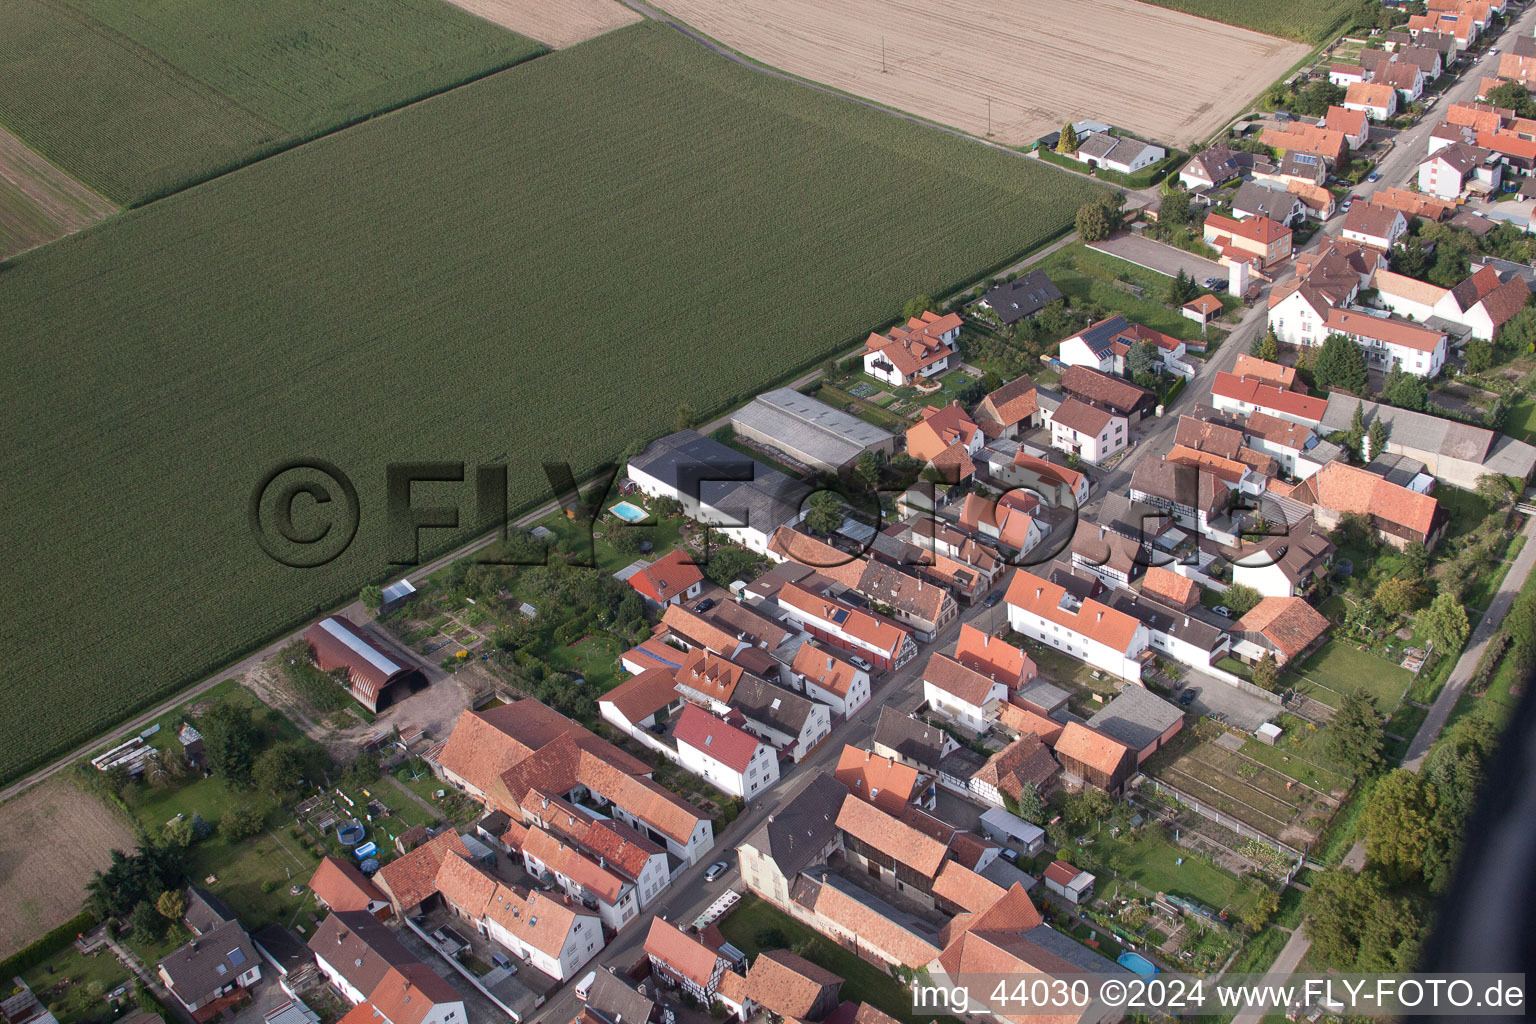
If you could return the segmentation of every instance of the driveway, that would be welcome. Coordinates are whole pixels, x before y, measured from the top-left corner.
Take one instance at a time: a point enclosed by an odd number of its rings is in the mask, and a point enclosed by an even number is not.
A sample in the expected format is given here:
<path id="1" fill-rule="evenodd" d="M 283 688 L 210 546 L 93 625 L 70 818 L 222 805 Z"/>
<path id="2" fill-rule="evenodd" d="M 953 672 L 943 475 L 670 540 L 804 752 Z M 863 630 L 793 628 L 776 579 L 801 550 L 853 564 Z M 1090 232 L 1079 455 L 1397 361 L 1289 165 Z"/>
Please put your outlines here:
<path id="1" fill-rule="evenodd" d="M 1188 709 L 1192 713 L 1203 715 L 1214 712 L 1224 715 L 1228 723 L 1236 728 L 1251 732 L 1264 722 L 1272 720 L 1281 713 L 1282 707 L 1245 692 L 1222 680 L 1203 674 L 1192 668 L 1184 667 L 1185 688 L 1198 687 L 1199 695 Z"/>
<path id="2" fill-rule="evenodd" d="M 1134 233 L 1123 233 L 1087 246 L 1091 249 L 1115 256 L 1142 267 L 1174 278 L 1181 269 L 1199 283 L 1213 276 L 1224 282 L 1228 279 L 1228 268 L 1193 254 Z"/>

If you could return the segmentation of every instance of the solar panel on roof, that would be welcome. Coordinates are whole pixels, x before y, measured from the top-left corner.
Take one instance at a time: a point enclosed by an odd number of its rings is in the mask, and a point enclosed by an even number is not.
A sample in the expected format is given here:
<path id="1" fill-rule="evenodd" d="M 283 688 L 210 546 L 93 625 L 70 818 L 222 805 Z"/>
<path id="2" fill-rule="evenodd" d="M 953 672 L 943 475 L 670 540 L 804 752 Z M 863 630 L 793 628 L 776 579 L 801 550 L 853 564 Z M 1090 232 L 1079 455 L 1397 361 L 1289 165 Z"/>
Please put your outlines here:
<path id="1" fill-rule="evenodd" d="M 842 624 L 846 619 L 848 615 L 848 610 L 839 608 L 834 610 L 831 615 L 831 620 L 837 624 Z"/>

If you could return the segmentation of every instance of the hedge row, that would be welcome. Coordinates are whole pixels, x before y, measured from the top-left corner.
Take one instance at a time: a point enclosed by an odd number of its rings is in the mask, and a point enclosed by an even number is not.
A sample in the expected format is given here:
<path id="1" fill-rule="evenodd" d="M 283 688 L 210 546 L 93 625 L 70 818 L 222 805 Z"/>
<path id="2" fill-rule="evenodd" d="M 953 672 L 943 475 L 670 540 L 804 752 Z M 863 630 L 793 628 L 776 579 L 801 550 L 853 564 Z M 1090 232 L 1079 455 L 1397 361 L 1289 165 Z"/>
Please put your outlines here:
<path id="1" fill-rule="evenodd" d="M 94 927 L 97 922 L 95 916 L 88 912 L 83 912 L 50 931 L 33 943 L 0 962 L 0 978 L 11 978 L 21 975 L 44 962 L 65 948 L 80 935 Z"/>

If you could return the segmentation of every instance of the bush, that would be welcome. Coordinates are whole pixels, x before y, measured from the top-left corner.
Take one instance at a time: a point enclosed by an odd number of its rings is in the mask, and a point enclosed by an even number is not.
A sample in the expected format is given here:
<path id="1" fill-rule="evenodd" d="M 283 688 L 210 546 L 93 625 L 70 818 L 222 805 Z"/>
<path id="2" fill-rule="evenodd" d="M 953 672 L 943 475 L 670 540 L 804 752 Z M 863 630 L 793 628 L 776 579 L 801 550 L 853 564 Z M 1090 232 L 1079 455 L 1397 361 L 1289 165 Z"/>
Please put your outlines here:
<path id="1" fill-rule="evenodd" d="M 254 804 L 244 804 L 231 807 L 220 820 L 218 828 L 221 835 L 231 841 L 237 842 L 251 837 L 261 832 L 264 826 L 264 815 Z"/>

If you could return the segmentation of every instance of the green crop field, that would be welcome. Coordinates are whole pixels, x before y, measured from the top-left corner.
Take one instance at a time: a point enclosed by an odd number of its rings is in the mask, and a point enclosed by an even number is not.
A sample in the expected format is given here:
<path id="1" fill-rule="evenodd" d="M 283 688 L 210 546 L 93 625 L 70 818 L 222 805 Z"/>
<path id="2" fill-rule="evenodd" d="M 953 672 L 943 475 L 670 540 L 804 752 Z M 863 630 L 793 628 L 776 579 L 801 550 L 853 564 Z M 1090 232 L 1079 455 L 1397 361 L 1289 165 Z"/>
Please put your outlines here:
<path id="1" fill-rule="evenodd" d="M 385 464 L 405 460 L 506 461 L 514 509 L 546 500 L 541 461 L 568 460 L 579 475 L 616 456 L 632 441 L 669 432 L 681 401 L 705 413 L 751 394 L 858 341 L 910 299 L 988 273 L 1064 227 L 1097 187 L 1078 177 L 732 64 L 656 24 L 638 24 L 317 140 L 14 259 L 0 271 L 3 341 L 5 545 L 12 584 L 0 597 L 0 697 L 10 726 L 0 776 L 12 777 L 386 574 Z M 351 476 L 360 495 L 361 527 L 346 554 L 320 569 L 284 569 L 259 551 L 248 521 L 249 499 L 270 468 L 300 457 L 327 459 Z M 417 486 L 416 502 L 463 504 L 461 537 L 475 515 L 473 484 Z M 456 534 L 438 529 L 426 539 L 445 548 Z"/>
<path id="2" fill-rule="evenodd" d="M 1263 33 L 1310 43 L 1323 42 L 1351 13 L 1350 5 L 1331 0 L 1288 0 L 1282 3 L 1275 3 L 1268 0 L 1145 0 L 1156 5 Z"/>
<path id="3" fill-rule="evenodd" d="M 193 184 L 300 140 L 522 61 L 545 51 L 542 45 L 490 24 L 439 0 L 285 0 L 239 3 L 206 0 L 10 0 L 0 6 L 0 124 L 68 172 L 120 204 L 135 205 Z"/>

